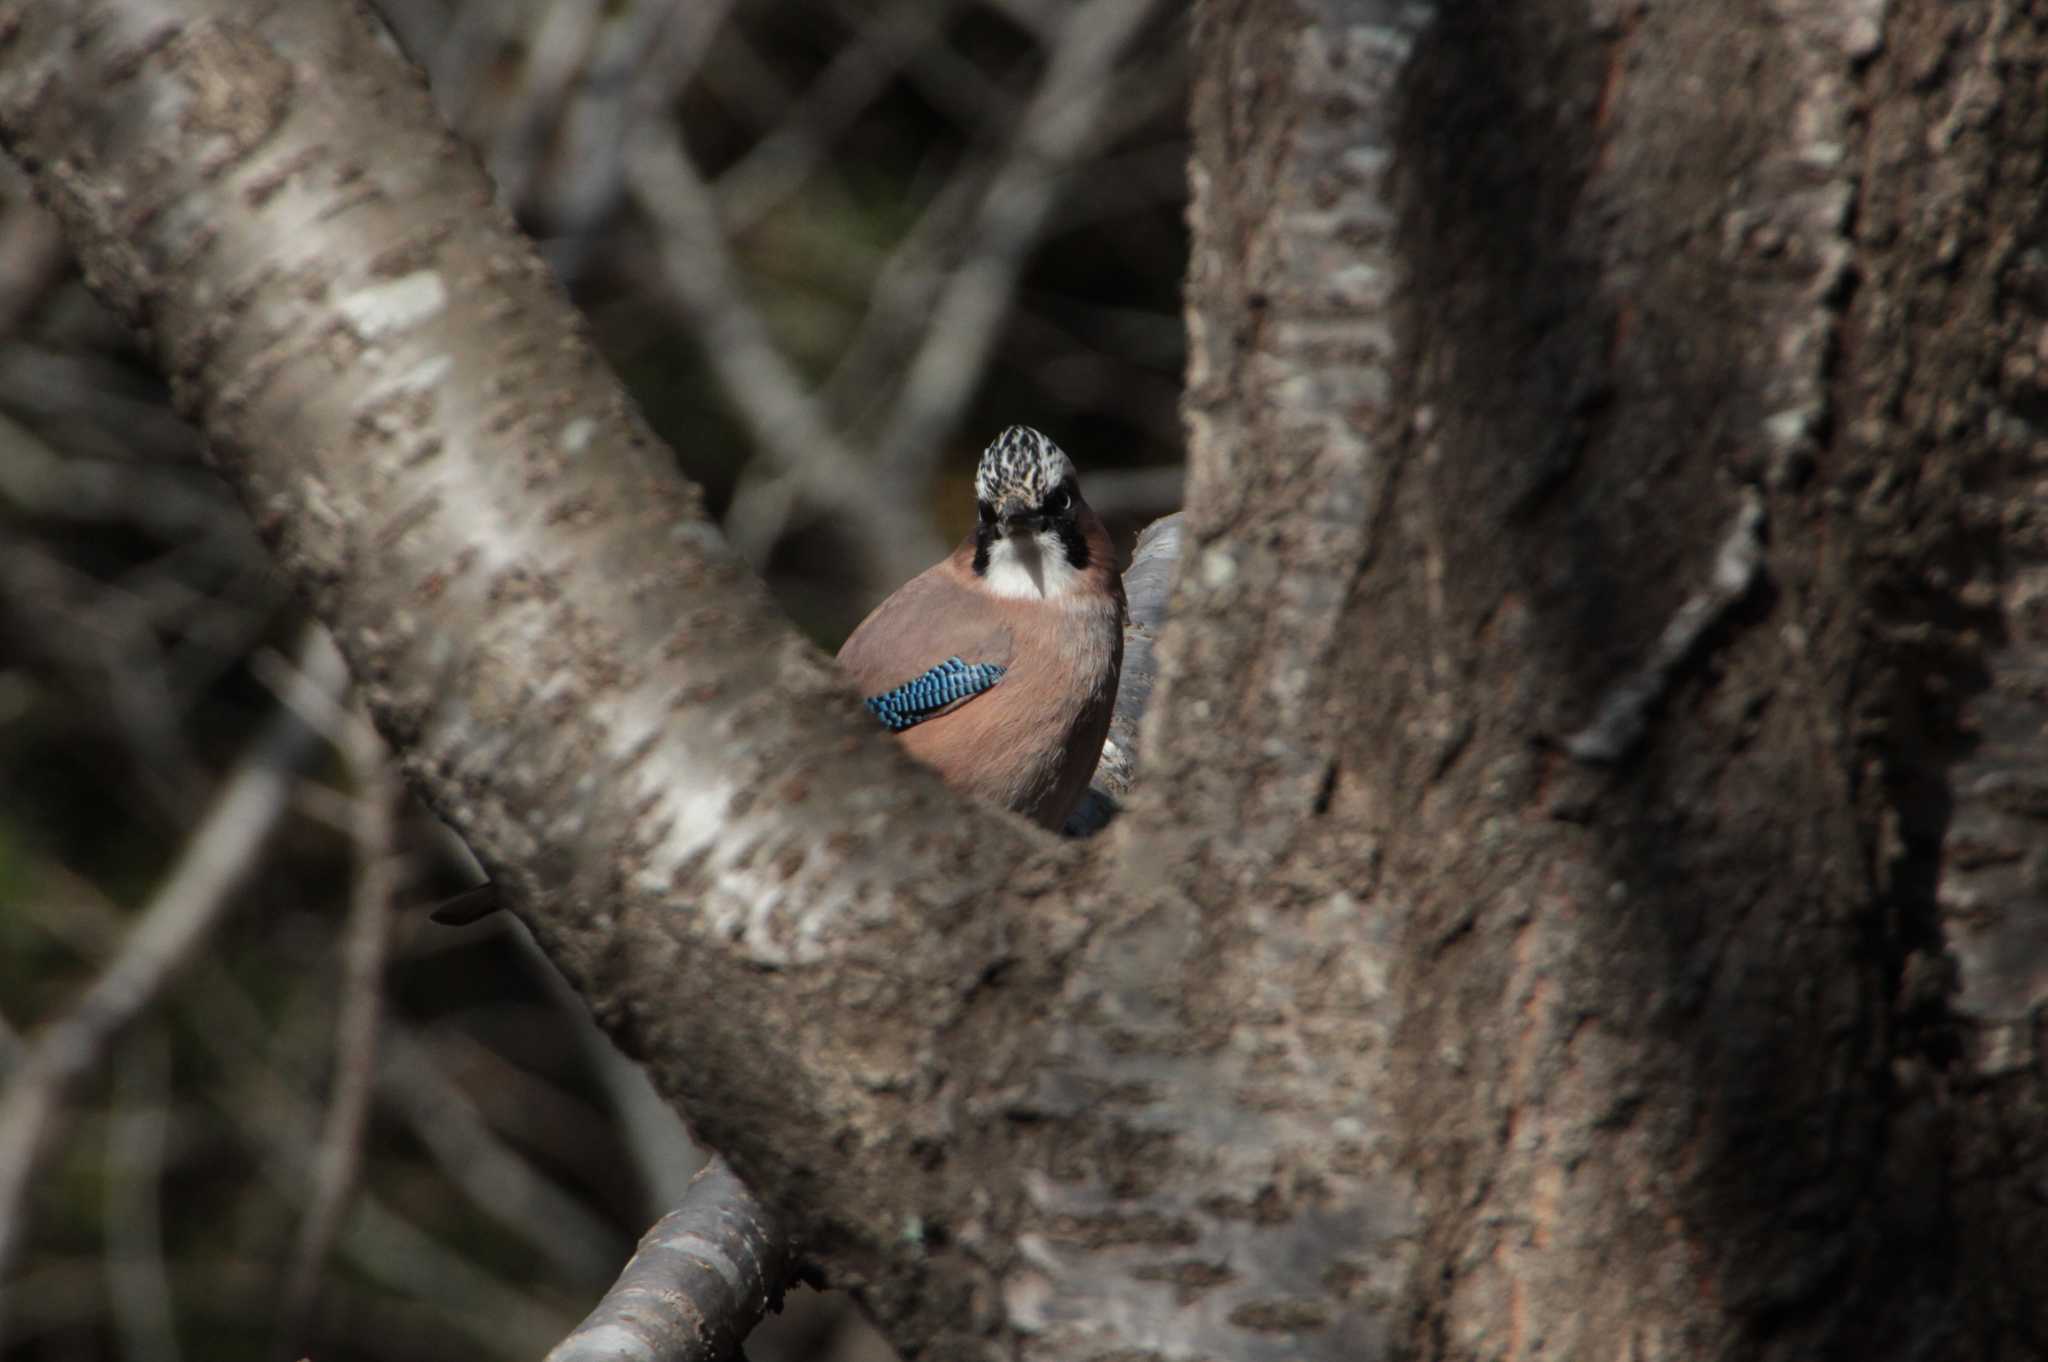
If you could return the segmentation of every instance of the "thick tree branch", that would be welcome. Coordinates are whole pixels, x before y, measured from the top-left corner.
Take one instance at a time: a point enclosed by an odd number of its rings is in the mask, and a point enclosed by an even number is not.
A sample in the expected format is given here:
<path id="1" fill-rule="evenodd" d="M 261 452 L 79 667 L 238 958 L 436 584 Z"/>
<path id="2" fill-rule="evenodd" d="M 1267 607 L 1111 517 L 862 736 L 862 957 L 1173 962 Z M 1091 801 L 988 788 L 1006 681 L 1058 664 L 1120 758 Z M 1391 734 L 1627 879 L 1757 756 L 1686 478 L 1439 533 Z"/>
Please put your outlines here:
<path id="1" fill-rule="evenodd" d="M 1065 863 L 1072 854 L 1005 816 L 963 807 L 873 727 L 827 660 L 781 622 L 591 353 L 578 322 L 430 108 L 423 88 L 354 10 L 309 3 L 252 13 L 236 0 L 104 0 L 63 7 L 12 7 L 0 24 L 0 133 L 57 213 L 100 293 L 149 335 L 179 398 L 291 575 L 333 627 L 376 717 L 425 797 L 458 827 L 607 1025 L 774 1204 L 794 1209 L 846 1279 L 907 1287 L 927 1271 L 928 1251 L 901 1228 L 969 1201 L 972 1160 L 937 1169 L 917 1151 L 951 1120 L 933 1087 L 950 1047 L 972 1048 L 976 1086 L 1000 1083 L 1036 1033 L 1009 993 L 978 988 L 1003 959 L 1056 964 L 1073 927 L 1028 862 Z M 941 1319 L 946 1298 L 903 1290 L 871 1297 Z M 1018 891 L 1039 898 L 1028 917 L 1000 906 Z"/>
<path id="2" fill-rule="evenodd" d="M 995 812 L 963 807 L 874 728 L 827 662 L 779 620 L 589 352 L 574 318 L 407 73 L 350 14 L 308 4 L 249 14 L 235 1 L 84 0 L 20 12 L 0 50 L 0 135 L 32 168 L 104 295 L 148 331 L 178 394 L 289 572 L 333 626 L 374 713 L 421 791 L 459 830 L 608 1028 L 813 1251 L 913 1348 L 1059 1359 L 1134 1348 L 1223 1356 L 1280 1347 L 1317 1362 L 1379 1355 L 1415 1225 L 1411 1198 L 1356 1090 L 1328 1083 L 1325 1056 L 1384 1050 L 1389 965 L 1361 891 L 1368 852 L 1345 845 L 1322 874 L 1286 877 L 1287 916 L 1263 905 L 1279 848 L 1329 784 L 1303 682 L 1332 647 L 1347 553 L 1359 550 L 1380 464 L 1347 426 L 1373 394 L 1374 325 L 1282 336 L 1280 357 L 1247 379 L 1295 384 L 1307 413 L 1254 426 L 1243 443 L 1279 439 L 1290 460 L 1233 486 L 1215 433 L 1198 481 L 1223 509 L 1190 511 L 1197 624 L 1238 640 L 1175 666 L 1176 620 L 1160 650 L 1161 686 L 1189 688 L 1188 749 L 1147 742 L 1183 780 L 1087 848 L 1059 844 Z M 1246 53 L 1282 59 L 1285 109 L 1316 111 L 1254 150 L 1310 184 L 1354 185 L 1345 213 L 1375 221 L 1373 159 L 1352 147 L 1359 108 L 1377 108 L 1411 9 L 1374 11 L 1342 66 L 1308 38 L 1303 14 L 1260 9 Z M 1354 234 L 1300 204 L 1273 239 L 1289 306 L 1317 307 Z M 1358 944 L 1334 959 L 1300 948 L 1294 929 Z M 1232 735 L 1222 762 L 1201 763 L 1216 724 Z M 1213 177 L 1250 152 L 1212 142 Z M 1228 628 L 1262 586 L 1250 636 Z M 1264 701 L 1231 699 L 1250 677 Z"/>

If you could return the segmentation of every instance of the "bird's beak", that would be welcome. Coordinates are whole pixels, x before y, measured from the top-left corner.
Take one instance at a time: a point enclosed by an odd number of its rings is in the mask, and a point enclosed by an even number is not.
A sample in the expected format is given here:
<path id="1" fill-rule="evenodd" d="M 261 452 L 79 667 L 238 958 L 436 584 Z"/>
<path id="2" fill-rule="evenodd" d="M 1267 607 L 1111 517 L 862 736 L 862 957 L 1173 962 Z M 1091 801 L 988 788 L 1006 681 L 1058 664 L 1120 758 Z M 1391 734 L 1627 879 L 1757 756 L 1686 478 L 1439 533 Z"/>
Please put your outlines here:
<path id="1" fill-rule="evenodd" d="M 999 520 L 1005 534 L 1035 533 L 1045 527 L 1045 517 L 1032 507 L 1021 503 L 1005 504 L 999 511 Z"/>

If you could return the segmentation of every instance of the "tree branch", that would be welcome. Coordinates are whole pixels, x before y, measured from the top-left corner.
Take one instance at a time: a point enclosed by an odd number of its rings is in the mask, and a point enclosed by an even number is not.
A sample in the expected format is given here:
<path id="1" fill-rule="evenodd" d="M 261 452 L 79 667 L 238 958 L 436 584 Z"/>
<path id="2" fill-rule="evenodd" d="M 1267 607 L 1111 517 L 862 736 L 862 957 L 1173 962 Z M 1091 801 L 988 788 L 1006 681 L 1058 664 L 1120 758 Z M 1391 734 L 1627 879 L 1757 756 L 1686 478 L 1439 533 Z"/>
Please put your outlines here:
<path id="1" fill-rule="evenodd" d="M 1074 168 L 1096 136 L 1115 85 L 1112 74 L 1118 58 L 1154 9 L 1156 0 L 1090 0 L 1069 12 L 1052 38 L 1048 70 L 1023 115 L 1009 150 L 982 196 L 962 261 L 939 296 L 878 445 L 878 463 L 888 478 L 901 481 L 928 469 L 939 441 L 956 423 L 980 375 L 1028 253 L 1037 243 Z"/>
<path id="2" fill-rule="evenodd" d="M 320 1276 L 356 1183 L 377 1068 L 377 1053 L 393 897 L 399 888 L 400 858 L 393 841 L 401 791 L 390 757 L 365 717 L 353 711 L 343 716 L 342 748 L 355 785 L 351 814 L 355 875 L 342 951 L 341 1001 L 336 1030 L 332 1091 L 313 1163 L 313 1186 L 286 1281 L 280 1318 L 287 1351 L 297 1351 L 320 1283 Z"/>
<path id="3" fill-rule="evenodd" d="M 795 636 L 728 548 L 582 337 L 580 325 L 406 69 L 352 9 L 307 4 L 251 12 L 237 0 L 99 0 L 13 12 L 0 53 L 0 138 L 31 170 L 104 297 L 148 333 L 179 398 L 289 573 L 332 625 L 372 710 L 426 799 L 456 826 L 608 1028 L 771 1203 L 801 1212 L 800 1229 L 888 1308 L 938 1326 L 924 1249 L 902 1226 L 972 1200 L 974 1159 L 935 1167 L 919 1150 L 955 1119 L 932 1085 L 960 1049 L 980 1089 L 1031 1054 L 1046 1018 L 1024 1005 L 1079 926 L 1049 894 L 1073 853 L 998 812 L 963 806 L 874 727 L 827 658 Z M 978 986 L 1009 959 L 1016 990 Z M 956 1138 L 1009 1139 L 1006 1127 L 973 1124 Z"/>
<path id="4" fill-rule="evenodd" d="M 694 1179 L 683 1202 L 648 1231 L 618 1280 L 578 1328 L 548 1354 L 547 1362 L 605 1362 L 624 1357 L 659 1359 L 663 1362 L 728 1362 L 766 1312 L 780 1309 L 783 1290 L 797 1268 L 797 1244 L 722 1160 L 713 1159 Z"/>
<path id="5" fill-rule="evenodd" d="M 962 804 L 877 730 L 828 661 L 789 631 L 591 354 L 574 317 L 407 73 L 347 10 L 189 0 L 84 0 L 23 11 L 0 51 L 0 135 L 35 173 L 102 292 L 148 332 L 179 397 L 290 575 L 332 625 L 374 713 L 422 794 L 457 828 L 607 1029 L 908 1352 L 1070 1357 L 1137 1348 L 1231 1356 L 1279 1328 L 1313 1362 L 1374 1356 L 1385 1340 L 1380 1283 L 1408 1261 L 1412 1196 L 1353 1092 L 1326 1082 L 1326 1056 L 1385 1049 L 1388 957 L 1360 895 L 1308 877 L 1291 882 L 1289 926 L 1267 930 L 1259 878 L 1316 795 L 1297 680 L 1332 644 L 1343 555 L 1363 542 L 1371 470 L 1344 424 L 1376 373 L 1339 346 L 1302 372 L 1328 453 L 1278 465 L 1234 488 L 1214 442 L 1199 478 L 1223 509 L 1190 510 L 1197 623 L 1219 631 L 1209 650 L 1162 644 L 1160 682 L 1198 694 L 1183 723 L 1231 724 L 1230 748 L 1146 740 L 1186 780 L 1092 844 L 1061 844 L 998 812 Z M 1277 136 L 1308 184 L 1344 166 L 1355 111 L 1308 41 L 1276 19 L 1262 40 L 1299 58 L 1315 120 Z M 1285 281 L 1306 291 L 1343 262 L 1337 230 Z M 1247 583 L 1274 583 L 1249 644 L 1231 627 Z M 1299 947 L 1292 923 L 1355 944 L 1335 960 Z M 1330 495 L 1299 549 L 1302 489 Z M 1331 1276 L 1327 1264 L 1356 1251 L 1373 1268 Z M 1241 560 L 1225 523 L 1258 547 Z"/>

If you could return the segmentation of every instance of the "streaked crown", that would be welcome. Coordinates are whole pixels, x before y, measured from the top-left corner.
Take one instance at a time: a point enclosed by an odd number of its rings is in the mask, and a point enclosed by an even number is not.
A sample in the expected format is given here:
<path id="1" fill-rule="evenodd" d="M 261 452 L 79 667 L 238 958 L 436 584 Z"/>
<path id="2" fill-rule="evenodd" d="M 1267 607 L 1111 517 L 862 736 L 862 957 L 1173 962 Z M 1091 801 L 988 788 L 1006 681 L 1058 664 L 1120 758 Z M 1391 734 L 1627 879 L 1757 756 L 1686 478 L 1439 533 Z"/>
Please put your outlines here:
<path id="1" fill-rule="evenodd" d="M 977 499 L 991 506 L 1016 505 L 1039 506 L 1051 491 L 1078 474 L 1072 461 L 1050 438 L 1027 426 L 1010 426 L 984 449 L 976 475 Z"/>

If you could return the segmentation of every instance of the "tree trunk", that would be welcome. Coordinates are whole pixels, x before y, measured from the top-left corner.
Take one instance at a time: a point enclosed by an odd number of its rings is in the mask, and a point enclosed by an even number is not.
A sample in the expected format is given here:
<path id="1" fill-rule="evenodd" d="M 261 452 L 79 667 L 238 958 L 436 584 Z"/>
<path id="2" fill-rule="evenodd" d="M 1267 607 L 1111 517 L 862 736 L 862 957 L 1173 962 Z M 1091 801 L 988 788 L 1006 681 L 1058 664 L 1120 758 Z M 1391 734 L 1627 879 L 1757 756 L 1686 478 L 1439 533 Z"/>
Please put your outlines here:
<path id="1" fill-rule="evenodd" d="M 1287 560 L 1240 589 L 1257 601 L 1340 584 L 1342 611 L 1309 692 L 1337 849 L 1306 850 L 1305 865 L 1374 892 L 1369 917 L 1391 991 L 1373 1005 L 1393 1045 L 1330 1065 L 1393 1130 L 1391 1162 L 1414 1180 L 1415 1255 L 1397 1316 L 1406 1347 L 1423 1356 L 2039 1356 L 2048 1342 L 2039 1264 L 2048 1261 L 2042 1110 L 2048 919 L 2036 868 L 2045 703 L 2033 483 L 2043 443 L 2040 220 L 2044 52 L 2039 8 L 1805 0 L 1730 6 L 1402 6 L 1214 4 L 1201 37 L 1194 289 L 1195 535 L 1272 544 Z M 1354 576 L 1300 572 L 1300 544 L 1360 530 Z M 1305 513 L 1266 529 L 1235 501 L 1285 477 Z M 1324 470 L 1348 451 L 1369 467 L 1365 505 Z M 1268 639 L 1209 680 L 1220 691 L 1282 652 Z"/>
<path id="2" fill-rule="evenodd" d="M 417 787 L 462 832 L 608 1028 L 910 1352 L 955 1358 L 2026 1357 L 2048 1349 L 2048 1122 L 2042 1121 L 2048 922 L 2030 839 L 2046 705 L 2030 466 L 2048 446 L 2048 264 L 2034 248 L 2048 112 L 2040 15 L 2018 4 L 1800 0 L 1685 6 L 1210 0 L 1198 9 L 1187 546 L 1129 811 L 1083 847 L 954 802 L 871 726 L 827 663 L 778 618 L 650 442 L 480 176 L 353 9 L 222 0 L 0 5 L 0 138 L 33 170 L 103 292 L 141 327 L 284 566 L 328 620 Z"/>

